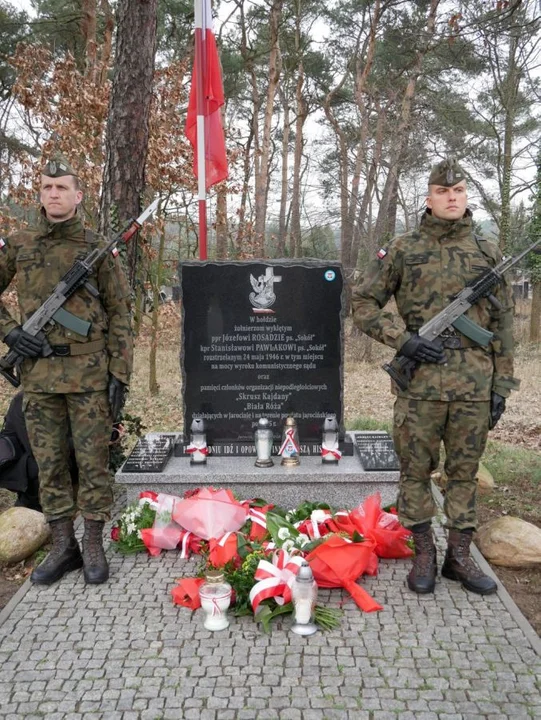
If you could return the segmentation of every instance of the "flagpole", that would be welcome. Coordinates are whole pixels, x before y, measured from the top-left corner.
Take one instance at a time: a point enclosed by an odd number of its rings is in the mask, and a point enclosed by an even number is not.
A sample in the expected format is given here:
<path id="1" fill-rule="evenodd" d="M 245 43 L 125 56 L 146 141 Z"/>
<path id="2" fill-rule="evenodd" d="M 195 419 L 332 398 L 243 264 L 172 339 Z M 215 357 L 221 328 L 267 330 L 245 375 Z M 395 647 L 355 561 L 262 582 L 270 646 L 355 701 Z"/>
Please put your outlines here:
<path id="1" fill-rule="evenodd" d="M 204 84 L 206 76 L 206 31 L 207 25 L 210 20 L 205 17 L 205 0 L 194 0 L 195 22 L 195 64 L 197 81 L 196 86 L 197 116 L 197 148 L 198 170 L 198 195 L 199 217 L 199 254 L 201 260 L 207 260 L 207 219 L 206 196 L 206 158 L 205 135 L 205 120 L 206 112 L 204 90 Z"/>

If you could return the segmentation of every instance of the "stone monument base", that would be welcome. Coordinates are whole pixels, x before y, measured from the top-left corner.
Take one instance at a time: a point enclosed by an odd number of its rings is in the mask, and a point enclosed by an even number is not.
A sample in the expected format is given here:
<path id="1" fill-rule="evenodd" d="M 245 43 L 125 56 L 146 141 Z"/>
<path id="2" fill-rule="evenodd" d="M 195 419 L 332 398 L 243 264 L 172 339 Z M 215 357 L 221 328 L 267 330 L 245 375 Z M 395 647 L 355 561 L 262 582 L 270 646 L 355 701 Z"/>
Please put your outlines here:
<path id="1" fill-rule="evenodd" d="M 270 468 L 255 468 L 253 457 L 209 457 L 205 465 L 190 465 L 190 457 L 170 457 L 162 472 L 134 472 L 124 473 L 122 468 L 116 473 L 116 482 L 126 488 L 128 504 L 137 499 L 141 491 L 148 490 L 182 496 L 186 490 L 207 486 L 230 488 L 239 499 L 262 498 L 285 508 L 293 508 L 305 500 L 328 503 L 332 506 L 342 508 L 353 508 L 372 493 L 379 492 L 384 506 L 396 503 L 399 475 L 398 470 L 384 471 L 366 471 L 363 467 L 356 451 L 353 456 L 343 457 L 337 465 L 323 464 L 319 456 L 301 456 L 299 465 L 291 468 L 282 466 L 280 457 L 273 457 L 275 465 Z M 159 437 L 158 433 L 152 433 L 145 437 Z"/>

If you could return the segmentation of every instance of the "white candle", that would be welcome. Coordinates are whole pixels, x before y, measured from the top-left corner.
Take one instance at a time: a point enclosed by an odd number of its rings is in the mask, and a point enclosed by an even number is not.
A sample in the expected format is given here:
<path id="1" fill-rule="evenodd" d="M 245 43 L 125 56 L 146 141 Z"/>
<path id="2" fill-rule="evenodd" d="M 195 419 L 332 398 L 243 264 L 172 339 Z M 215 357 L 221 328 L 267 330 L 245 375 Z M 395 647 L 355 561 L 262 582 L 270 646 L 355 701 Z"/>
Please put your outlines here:
<path id="1" fill-rule="evenodd" d="M 311 619 L 312 609 L 312 604 L 311 599 L 307 598 L 298 598 L 295 604 L 295 621 L 301 624 L 305 624 L 309 623 Z"/>

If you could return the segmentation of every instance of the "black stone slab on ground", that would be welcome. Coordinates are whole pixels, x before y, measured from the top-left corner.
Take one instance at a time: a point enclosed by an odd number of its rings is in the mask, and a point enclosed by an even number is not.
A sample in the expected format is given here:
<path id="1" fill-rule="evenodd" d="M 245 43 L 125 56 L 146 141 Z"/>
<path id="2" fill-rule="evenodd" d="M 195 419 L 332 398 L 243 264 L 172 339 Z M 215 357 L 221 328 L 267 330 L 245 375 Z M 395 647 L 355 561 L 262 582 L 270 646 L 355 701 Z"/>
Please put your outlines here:
<path id="1" fill-rule="evenodd" d="M 181 263 L 179 270 L 183 312 L 181 359 L 184 393 L 184 427 L 188 431 L 194 415 L 202 416 L 207 422 L 209 444 L 217 440 L 253 440 L 253 431 L 259 417 L 268 417 L 274 430 L 276 442 L 280 440 L 284 418 L 290 414 L 297 419 L 300 441 L 320 441 L 324 416 L 335 412 L 342 428 L 343 399 L 343 351 L 344 283 L 339 262 L 304 259 L 233 262 L 192 261 Z"/>
<path id="2" fill-rule="evenodd" d="M 395 450 L 393 440 L 389 434 L 385 432 L 371 432 L 352 432 L 359 456 L 364 470 L 367 471 L 392 471 L 400 469 L 400 462 Z"/>
<path id="3" fill-rule="evenodd" d="M 173 452 L 176 438 L 176 434 L 161 434 L 159 435 L 147 436 L 140 438 L 121 469 L 123 473 L 147 473 L 161 472 L 166 465 Z"/>

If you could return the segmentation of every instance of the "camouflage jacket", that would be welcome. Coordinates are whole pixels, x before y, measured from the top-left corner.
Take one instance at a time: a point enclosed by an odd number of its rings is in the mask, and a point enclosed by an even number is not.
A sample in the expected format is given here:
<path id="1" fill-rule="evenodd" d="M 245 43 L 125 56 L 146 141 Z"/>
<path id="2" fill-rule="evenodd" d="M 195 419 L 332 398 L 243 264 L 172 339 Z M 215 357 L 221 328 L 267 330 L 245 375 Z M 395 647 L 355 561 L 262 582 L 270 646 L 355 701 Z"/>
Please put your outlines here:
<path id="1" fill-rule="evenodd" d="M 69 345 L 70 355 L 25 360 L 20 367 L 24 390 L 33 392 L 70 393 L 104 390 L 107 386 L 109 372 L 124 383 L 128 383 L 132 367 L 133 345 L 131 326 L 129 285 L 119 259 L 108 253 L 97 265 L 88 280 L 99 292 L 99 297 L 95 297 L 84 287 L 77 290 L 66 302 L 63 307 L 77 317 L 91 323 L 90 331 L 86 337 L 55 323 L 46 334 L 51 345 Z M 56 285 L 77 259 L 85 258 L 104 239 L 85 231 L 77 215 L 61 223 L 50 223 L 43 215 L 37 231 L 22 231 L 9 237 L 0 250 L 0 295 L 17 275 L 17 291 L 21 322 L 25 321 L 47 299 Z M 17 324 L 0 299 L 0 335 L 3 339 Z"/>
<path id="2" fill-rule="evenodd" d="M 446 306 L 463 287 L 485 270 L 499 262 L 501 256 L 497 246 L 473 235 L 471 214 L 468 210 L 461 220 L 451 222 L 436 218 L 429 212 L 424 212 L 419 230 L 396 237 L 378 253 L 378 258 L 369 263 L 359 284 L 353 292 L 352 301 L 354 322 L 369 336 L 398 350 L 411 335 Z M 394 393 L 411 399 L 481 401 L 490 400 L 491 389 L 505 397 L 520 384 L 513 377 L 513 295 L 506 280 L 495 289 L 494 294 L 502 305 L 502 310 L 497 310 L 485 298 L 468 310 L 466 315 L 480 326 L 493 332 L 494 336 L 488 347 L 481 347 L 459 333 L 462 343 L 462 348 L 445 350 L 448 360 L 445 365 L 421 364 L 417 369 L 407 391 L 399 391 L 393 386 Z M 391 312 L 384 309 L 393 295 L 403 323 Z"/>

